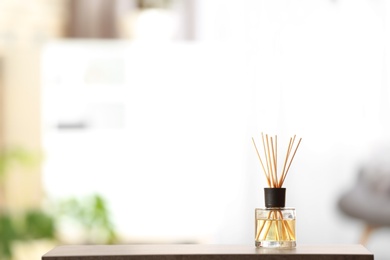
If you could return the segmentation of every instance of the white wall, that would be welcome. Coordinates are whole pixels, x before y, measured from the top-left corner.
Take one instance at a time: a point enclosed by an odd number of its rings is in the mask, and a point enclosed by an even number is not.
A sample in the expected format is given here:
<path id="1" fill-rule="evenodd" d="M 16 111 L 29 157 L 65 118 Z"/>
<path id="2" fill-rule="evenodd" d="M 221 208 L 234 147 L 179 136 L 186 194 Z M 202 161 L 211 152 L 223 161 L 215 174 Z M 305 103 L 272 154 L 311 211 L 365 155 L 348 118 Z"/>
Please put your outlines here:
<path id="1" fill-rule="evenodd" d="M 198 33 L 199 38 L 205 41 L 212 39 L 223 41 L 236 41 L 251 45 L 251 53 L 255 77 L 255 82 L 252 112 L 248 125 L 250 134 L 259 136 L 260 131 L 280 134 L 287 137 L 296 133 L 304 138 L 287 183 L 289 203 L 298 209 L 298 240 L 302 243 L 350 243 L 357 242 L 361 231 L 360 223 L 341 216 L 336 207 L 338 196 L 352 186 L 356 176 L 356 169 L 368 156 L 375 144 L 389 141 L 389 89 L 388 85 L 389 69 L 388 64 L 389 24 L 389 4 L 385 1 L 212 1 L 202 1 L 200 9 L 204 10 Z M 248 190 L 252 191 L 248 200 L 246 212 L 257 205 L 262 205 L 262 196 L 259 186 L 265 184 L 265 177 L 253 177 L 253 174 L 263 175 L 248 141 L 247 168 Z M 385 237 L 379 232 L 372 237 L 369 246 L 379 254 L 386 254 L 384 247 L 379 246 L 383 240 L 389 239 L 389 232 Z M 238 243 L 242 238 L 227 236 L 226 241 L 230 240 Z M 252 182 L 253 178 L 259 178 L 257 183 Z M 216 12 L 210 11 L 211 7 L 215 8 Z"/>
<path id="2" fill-rule="evenodd" d="M 215 241 L 215 234 L 220 225 L 220 216 L 238 196 L 244 196 L 242 179 L 243 165 L 250 101 L 251 74 L 247 72 L 248 62 L 235 45 L 181 43 L 160 45 L 154 44 L 148 45 L 126 42 L 65 41 L 48 45 L 43 57 L 44 75 L 44 92 L 42 109 L 44 116 L 44 145 L 46 150 L 45 177 L 48 194 L 53 197 L 76 196 L 99 192 L 109 199 L 121 232 L 131 239 L 206 242 Z M 116 72 L 123 63 L 123 80 L 116 84 L 102 83 L 109 77 L 96 71 L 90 74 L 91 70 L 113 62 Z M 58 130 L 56 126 L 60 123 L 71 123 L 85 122 L 88 126 L 83 129 Z M 84 74 L 93 75 L 99 82 L 87 83 Z M 92 107 L 101 107 L 100 111 L 93 111 Z M 114 122 L 106 119 L 116 117 Z M 74 56 L 79 61 L 74 65 Z M 120 110 L 110 110 L 115 106 Z"/>

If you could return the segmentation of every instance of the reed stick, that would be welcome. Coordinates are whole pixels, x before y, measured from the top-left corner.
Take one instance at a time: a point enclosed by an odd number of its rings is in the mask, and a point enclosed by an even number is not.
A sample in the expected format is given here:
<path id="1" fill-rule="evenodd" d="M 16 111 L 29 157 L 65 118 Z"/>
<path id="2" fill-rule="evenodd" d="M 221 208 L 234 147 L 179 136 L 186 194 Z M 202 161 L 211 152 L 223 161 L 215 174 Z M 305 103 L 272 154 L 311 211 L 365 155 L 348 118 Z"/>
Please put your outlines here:
<path id="1" fill-rule="evenodd" d="M 301 142 L 302 138 L 300 138 L 294 149 L 294 145 L 296 136 L 290 137 L 289 143 L 287 148 L 282 170 L 279 174 L 278 171 L 278 149 L 277 134 L 274 137 L 262 134 L 261 132 L 263 150 L 265 161 L 264 163 L 260 152 L 253 137 L 252 136 L 252 141 L 256 151 L 259 160 L 264 173 L 267 180 L 267 183 L 270 188 L 281 188 L 286 178 L 295 156 Z"/>
<path id="2" fill-rule="evenodd" d="M 264 172 L 266 172 L 264 165 L 259 152 L 256 145 L 254 138 L 252 136 L 252 141 L 254 146 L 259 160 L 261 165 Z M 268 177 L 266 173 L 266 178 L 269 186 L 271 185 L 270 182 L 269 178 Z"/>
<path id="3" fill-rule="evenodd" d="M 274 149 L 274 143 L 272 137 L 270 138 L 271 142 L 272 153 L 273 167 L 273 178 L 275 183 L 278 183 L 277 168 L 277 161 L 275 153 L 276 149 L 275 147 Z"/>
<path id="4" fill-rule="evenodd" d="M 296 153 L 297 149 L 298 149 L 302 139 L 301 137 L 300 140 L 299 140 L 294 152 L 291 159 L 287 169 L 286 170 L 285 175 L 284 173 L 284 178 L 282 179 L 281 184 L 282 185 L 286 177 L 291 165 Z"/>
<path id="5" fill-rule="evenodd" d="M 280 179 L 283 180 L 286 167 L 289 155 L 289 153 L 291 149 L 290 148 L 292 144 L 293 139 L 291 137 L 289 143 L 289 144 L 287 148 L 286 155 L 283 167 L 282 174 L 281 176 L 283 177 Z M 279 187 L 283 186 L 282 185 L 281 181 L 278 184 Z"/>
<path id="6" fill-rule="evenodd" d="M 265 145 L 264 136 L 262 132 L 262 138 L 263 148 L 266 160 L 267 167 L 267 171 L 264 172 L 266 176 L 269 181 L 269 185 L 272 186 L 270 175 L 269 164 L 267 153 L 267 151 Z"/>

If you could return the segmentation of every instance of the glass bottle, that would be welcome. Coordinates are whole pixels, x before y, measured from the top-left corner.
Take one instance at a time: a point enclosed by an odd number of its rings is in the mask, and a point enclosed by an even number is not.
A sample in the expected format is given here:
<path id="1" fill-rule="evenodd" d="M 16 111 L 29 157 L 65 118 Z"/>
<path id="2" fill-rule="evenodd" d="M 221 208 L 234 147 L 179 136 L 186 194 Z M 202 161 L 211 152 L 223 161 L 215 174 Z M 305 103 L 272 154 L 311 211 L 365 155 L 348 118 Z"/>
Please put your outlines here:
<path id="1" fill-rule="evenodd" d="M 285 200 L 286 188 L 264 188 L 265 208 L 255 208 L 255 247 L 280 248 L 294 248 L 296 245 L 296 238 L 295 229 L 296 215 L 295 208 L 285 208 Z"/>

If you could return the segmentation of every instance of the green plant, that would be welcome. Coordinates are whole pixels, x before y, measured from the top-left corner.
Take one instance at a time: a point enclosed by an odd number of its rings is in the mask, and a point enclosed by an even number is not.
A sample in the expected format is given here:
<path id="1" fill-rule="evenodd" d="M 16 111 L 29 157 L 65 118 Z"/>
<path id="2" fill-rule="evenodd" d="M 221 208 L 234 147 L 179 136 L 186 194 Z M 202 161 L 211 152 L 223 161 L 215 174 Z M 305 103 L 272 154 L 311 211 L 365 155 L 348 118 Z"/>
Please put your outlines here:
<path id="1" fill-rule="evenodd" d="M 53 206 L 57 210 L 49 212 L 39 209 L 32 209 L 21 212 L 10 212 L 5 208 L 1 208 L 4 197 L 3 195 L 5 182 L 10 169 L 15 166 L 30 167 L 36 166 L 41 160 L 40 154 L 32 152 L 20 147 L 12 147 L 14 148 L 0 150 L 0 259 L 12 259 L 13 254 L 12 249 L 13 243 L 17 241 L 26 241 L 36 239 L 46 239 L 57 240 L 57 235 L 61 220 L 64 218 L 68 218 L 72 219 L 74 224 L 78 226 L 86 235 L 88 242 L 95 242 L 111 244 L 117 241 L 117 236 L 108 210 L 106 201 L 100 195 L 95 195 L 83 198 L 71 198 L 63 201 L 55 202 Z"/>
<path id="2" fill-rule="evenodd" d="M 71 219 L 73 223 L 76 223 L 86 236 L 87 243 L 101 243 L 110 244 L 114 243 L 118 240 L 116 232 L 108 210 L 106 201 L 99 195 L 96 194 L 82 198 L 73 198 L 67 199 L 59 203 L 59 209 L 58 213 L 60 219 Z"/>
<path id="3" fill-rule="evenodd" d="M 29 210 L 22 214 L 18 214 L 9 212 L 0 212 L 0 259 L 12 259 L 13 253 L 12 248 L 12 244 L 16 241 L 26 241 L 36 239 L 55 239 L 55 231 L 54 218 L 49 214 L 39 210 Z"/>
<path id="4" fill-rule="evenodd" d="M 21 236 L 24 239 L 55 239 L 55 221 L 53 217 L 47 213 L 40 210 L 32 210 L 26 212 L 24 216 L 23 222 L 23 226 Z"/>
<path id="5" fill-rule="evenodd" d="M 0 213 L 0 237 L 1 235 L 0 244 L 0 257 L 3 259 L 10 259 L 12 256 L 12 245 L 13 241 L 17 239 L 17 233 L 15 225 L 13 219 L 9 214 L 5 213 Z"/>
<path id="6" fill-rule="evenodd" d="M 98 194 L 93 195 L 81 198 L 71 198 L 55 202 L 53 206 L 54 210 L 49 212 L 39 209 L 32 209 L 24 212 L 14 213 L 6 211 L 0 211 L 0 259 L 11 260 L 13 255 L 12 248 L 12 244 L 17 241 L 28 241 L 38 239 L 43 239 L 58 240 L 57 234 L 59 230 L 60 223 L 65 219 L 72 220 L 71 222 L 85 234 L 86 239 L 85 243 L 96 243 L 113 244 L 119 240 L 109 213 L 106 201 Z"/>
<path id="7" fill-rule="evenodd" d="M 39 153 L 28 151 L 28 150 L 21 147 L 11 147 L 13 148 L 3 149 L 0 152 L 0 181 L 5 176 L 8 170 L 12 167 L 17 165 L 21 165 L 27 167 L 31 167 L 36 165 L 40 162 L 41 158 L 41 156 L 37 154 Z"/>
<path id="8" fill-rule="evenodd" d="M 0 150 L 0 195 L 0 220 L 0 259 L 12 259 L 12 243 L 17 240 L 26 239 L 24 227 L 30 227 L 34 226 L 38 229 L 42 228 L 43 224 L 50 220 L 47 216 L 43 222 L 41 218 L 44 216 L 44 213 L 36 211 L 35 213 L 29 211 L 25 213 L 27 215 L 19 216 L 19 214 L 9 212 L 8 210 L 4 208 L 4 201 L 1 200 L 5 198 L 4 193 L 3 195 L 5 182 L 9 169 L 18 165 L 25 167 L 32 167 L 36 165 L 40 162 L 40 156 L 36 153 L 32 152 L 20 147 L 14 147 Z M 38 235 L 37 231 L 34 235 Z M 35 222 L 40 221 L 40 224 Z"/>

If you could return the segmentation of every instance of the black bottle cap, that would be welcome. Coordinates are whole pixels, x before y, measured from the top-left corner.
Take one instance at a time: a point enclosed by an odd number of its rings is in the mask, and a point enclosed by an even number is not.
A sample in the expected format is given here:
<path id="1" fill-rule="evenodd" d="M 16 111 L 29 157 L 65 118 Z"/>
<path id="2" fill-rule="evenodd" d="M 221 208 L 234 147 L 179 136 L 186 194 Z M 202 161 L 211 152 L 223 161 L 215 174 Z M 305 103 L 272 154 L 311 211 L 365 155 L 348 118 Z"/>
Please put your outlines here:
<path id="1" fill-rule="evenodd" d="M 265 205 L 267 208 L 274 207 L 285 207 L 285 202 L 286 188 L 264 188 L 264 191 Z"/>

